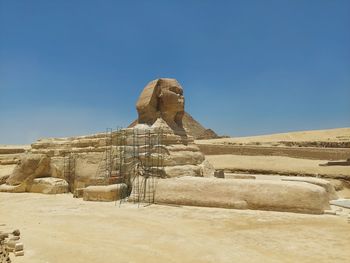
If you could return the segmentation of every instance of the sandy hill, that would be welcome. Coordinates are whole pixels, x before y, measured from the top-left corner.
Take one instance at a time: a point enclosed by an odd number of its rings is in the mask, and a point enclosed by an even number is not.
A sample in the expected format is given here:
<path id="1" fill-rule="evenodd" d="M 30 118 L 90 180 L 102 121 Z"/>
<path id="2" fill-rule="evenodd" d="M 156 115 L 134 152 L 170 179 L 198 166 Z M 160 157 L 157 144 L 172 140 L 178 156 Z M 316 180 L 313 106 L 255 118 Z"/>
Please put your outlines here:
<path id="1" fill-rule="evenodd" d="M 350 147 L 350 128 L 339 128 L 335 129 L 303 131 L 294 132 L 282 133 L 267 135 L 244 137 L 238 137 L 224 138 L 205 140 L 199 140 L 195 143 L 202 144 L 222 144 L 255 145 L 268 145 L 277 146 L 281 145 L 288 146 L 318 146 L 322 147 L 325 146 L 346 147 Z"/>

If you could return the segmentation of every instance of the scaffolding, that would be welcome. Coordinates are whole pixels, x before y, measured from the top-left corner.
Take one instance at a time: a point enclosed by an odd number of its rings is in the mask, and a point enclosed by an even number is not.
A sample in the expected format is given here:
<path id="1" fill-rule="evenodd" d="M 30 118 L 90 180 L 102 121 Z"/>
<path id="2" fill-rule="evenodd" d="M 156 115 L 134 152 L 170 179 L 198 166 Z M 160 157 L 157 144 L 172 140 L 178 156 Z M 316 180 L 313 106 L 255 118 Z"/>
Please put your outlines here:
<path id="1" fill-rule="evenodd" d="M 156 186 L 156 180 L 164 175 L 163 162 L 163 157 L 162 138 L 163 134 L 161 129 L 141 129 L 133 128 L 127 129 L 117 128 L 116 130 L 106 129 L 105 138 L 105 150 L 103 154 L 98 168 L 96 172 L 97 185 L 120 184 L 119 195 L 116 199 L 119 200 L 119 205 L 129 199 L 134 203 L 148 205 L 154 203 Z M 121 183 L 126 184 L 127 188 L 122 187 Z"/>
<path id="2" fill-rule="evenodd" d="M 105 166 L 106 176 L 108 180 L 111 177 L 113 169 L 113 132 L 112 128 L 107 128 L 106 131 L 106 136 L 105 140 L 106 142 L 105 161 Z"/>
<path id="3" fill-rule="evenodd" d="M 131 179 L 132 188 L 131 197 L 134 203 L 152 204 L 155 200 L 156 182 L 158 178 L 163 177 L 162 131 L 160 129 L 155 131 L 148 129 L 147 130 L 133 129 L 132 132 L 132 156 L 133 164 L 131 174 L 133 175 Z"/>
<path id="4" fill-rule="evenodd" d="M 64 169 L 63 168 L 64 173 L 64 177 L 67 182 L 68 182 L 69 192 L 73 193 L 74 192 L 75 182 L 75 156 L 70 152 L 66 152 L 64 155 L 63 159 L 63 163 Z"/>
<path id="5" fill-rule="evenodd" d="M 95 174 L 96 181 L 95 182 L 96 185 L 108 185 L 113 171 L 113 159 L 114 161 L 113 154 L 113 129 L 111 128 L 107 128 L 105 132 L 104 144 L 105 149 L 102 156 Z"/>

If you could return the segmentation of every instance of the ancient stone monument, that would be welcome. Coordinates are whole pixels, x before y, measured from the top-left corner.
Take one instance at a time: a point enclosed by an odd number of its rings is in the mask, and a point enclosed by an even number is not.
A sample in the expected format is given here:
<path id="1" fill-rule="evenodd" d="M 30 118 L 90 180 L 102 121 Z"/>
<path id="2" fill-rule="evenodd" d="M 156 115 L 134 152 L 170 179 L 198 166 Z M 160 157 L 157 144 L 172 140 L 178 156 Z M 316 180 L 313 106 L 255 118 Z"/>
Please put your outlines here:
<path id="1" fill-rule="evenodd" d="M 204 139 L 217 138 L 218 136 L 212 129 L 206 129 L 190 115 L 185 112 L 185 101 L 183 89 L 176 79 L 164 78 L 159 78 L 148 83 L 142 92 L 136 104 L 138 115 L 138 119 L 133 122 L 129 127 L 133 127 L 137 124 L 144 124 L 153 125 L 158 118 L 160 118 L 165 121 L 174 132 L 178 134 L 191 136 L 195 139 L 199 138 Z"/>
<path id="2" fill-rule="evenodd" d="M 138 119 L 126 129 L 108 130 L 104 133 L 78 137 L 42 139 L 32 144 L 30 148 L 21 150 L 17 156 L 5 161 L 8 167 L 2 175 L 0 169 L 0 192 L 31 192 L 52 194 L 72 192 L 75 197 L 81 197 L 87 201 L 107 201 L 126 200 L 140 202 L 247 209 L 256 209 L 313 213 L 320 213 L 329 208 L 329 200 L 336 198 L 333 191 L 328 184 L 318 181 L 308 182 L 234 179 L 225 179 L 224 173 L 218 178 L 214 178 L 214 169 L 193 141 L 202 131 L 211 133 L 196 124 L 193 118 L 185 112 L 185 103 L 183 87 L 174 79 L 161 78 L 151 81 L 143 90 L 136 104 Z"/>
<path id="3" fill-rule="evenodd" d="M 144 124 L 153 125 L 158 118 L 162 119 L 174 130 L 183 129 L 183 124 L 182 122 L 184 114 L 184 101 L 183 90 L 179 83 L 174 79 L 158 79 L 153 81 L 152 81 L 145 87 L 140 96 L 137 102 L 136 106 L 138 113 L 138 124 Z"/>
<path id="4" fill-rule="evenodd" d="M 146 174 L 158 170 L 156 176 L 164 178 L 187 176 L 211 176 L 214 171 L 213 167 L 207 162 L 197 146 L 193 142 L 193 137 L 189 135 L 183 126 L 184 108 L 184 100 L 183 89 L 175 79 L 157 79 L 149 83 L 142 92 L 136 105 L 138 116 L 138 120 L 132 127 L 88 136 L 42 139 L 32 144 L 30 148 L 18 158 L 11 174 L 1 179 L 7 183 L 0 185 L 0 191 L 11 192 L 40 192 L 53 194 L 67 192 L 91 186 L 101 186 L 113 183 L 126 183 L 130 188 L 132 184 L 130 180 L 134 177 L 136 166 L 151 170 L 143 174 Z M 99 191 L 100 188 L 88 188 L 89 195 L 85 195 L 86 199 L 90 196 L 95 196 L 93 191 Z M 108 188 L 118 192 L 114 186 Z M 112 196 L 105 192 L 105 196 Z"/>

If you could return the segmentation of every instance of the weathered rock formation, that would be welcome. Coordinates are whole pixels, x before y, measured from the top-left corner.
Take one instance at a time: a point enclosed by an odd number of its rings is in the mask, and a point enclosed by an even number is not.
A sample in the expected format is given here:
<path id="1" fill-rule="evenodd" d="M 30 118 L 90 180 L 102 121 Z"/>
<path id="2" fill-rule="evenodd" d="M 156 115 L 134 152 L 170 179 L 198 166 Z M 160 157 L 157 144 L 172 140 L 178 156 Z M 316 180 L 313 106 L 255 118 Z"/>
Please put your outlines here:
<path id="1" fill-rule="evenodd" d="M 11 176 L 7 179 L 6 183 L 10 185 L 19 185 L 23 183 L 34 179 L 35 178 L 48 176 L 50 172 L 50 159 L 46 155 L 36 154 L 26 154 L 22 156 L 22 157 L 19 163 L 15 168 Z"/>
<path id="2" fill-rule="evenodd" d="M 62 179 L 56 179 L 51 177 L 57 174 L 56 167 L 51 164 L 51 160 L 49 156 L 42 154 L 38 154 L 26 153 L 21 155 L 17 165 L 13 168 L 10 174 L 6 176 L 6 180 L 3 180 L 0 186 L 0 192 L 34 192 L 51 194 L 64 193 L 68 193 L 68 185 L 66 181 Z"/>

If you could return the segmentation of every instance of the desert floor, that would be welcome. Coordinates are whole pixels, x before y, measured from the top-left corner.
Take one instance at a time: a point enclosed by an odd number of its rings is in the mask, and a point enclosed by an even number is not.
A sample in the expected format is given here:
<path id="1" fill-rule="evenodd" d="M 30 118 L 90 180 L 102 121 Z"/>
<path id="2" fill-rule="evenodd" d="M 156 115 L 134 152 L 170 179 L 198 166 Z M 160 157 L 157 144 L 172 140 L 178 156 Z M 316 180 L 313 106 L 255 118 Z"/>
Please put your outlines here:
<path id="1" fill-rule="evenodd" d="M 121 205 L 112 203 L 85 202 L 80 199 L 74 199 L 70 194 L 54 195 L 47 195 L 27 193 L 19 194 L 0 193 L 0 224 L 6 224 L 6 228 L 20 228 L 25 249 L 25 257 L 14 258 L 14 262 L 38 263 L 87 262 L 103 263 L 114 262 L 281 262 L 349 262 L 350 254 L 350 226 L 345 217 L 328 215 L 313 215 L 260 211 L 189 207 L 177 207 L 154 205 L 145 207 L 127 203 Z"/>

